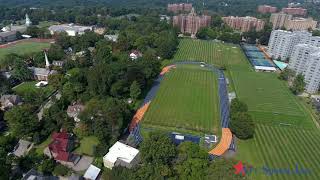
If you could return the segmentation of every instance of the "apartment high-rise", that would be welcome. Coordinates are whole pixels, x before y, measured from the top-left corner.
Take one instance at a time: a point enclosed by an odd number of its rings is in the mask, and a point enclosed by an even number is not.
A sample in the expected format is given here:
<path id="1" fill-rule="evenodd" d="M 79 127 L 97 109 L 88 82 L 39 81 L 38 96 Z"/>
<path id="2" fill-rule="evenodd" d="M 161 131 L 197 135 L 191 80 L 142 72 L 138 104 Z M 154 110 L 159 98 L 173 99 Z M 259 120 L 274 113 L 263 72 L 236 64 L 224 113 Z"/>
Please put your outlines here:
<path id="1" fill-rule="evenodd" d="M 305 77 L 306 86 L 305 88 L 306 92 L 313 93 L 317 92 L 319 88 L 320 82 L 320 36 L 314 36 L 310 33 L 305 31 L 299 31 L 293 32 L 281 30 L 274 30 L 271 34 L 268 46 L 268 51 L 269 55 L 276 59 L 276 58 L 280 57 L 283 61 L 289 59 L 289 63 L 288 68 L 293 69 L 297 74 L 302 73 Z"/>
<path id="2" fill-rule="evenodd" d="M 291 56 L 294 46 L 298 44 L 307 44 L 315 46 L 320 47 L 320 37 L 316 36 L 312 36 L 312 34 L 308 32 L 304 31 L 295 31 L 295 32 L 280 30 L 273 30 L 270 36 L 268 47 L 268 51 L 269 55 L 275 59 L 280 58 L 284 61 L 285 60 Z"/>
<path id="3" fill-rule="evenodd" d="M 280 29 L 284 27 L 285 23 L 287 20 L 292 19 L 292 15 L 287 14 L 283 13 L 273 13 L 272 15 L 271 13 L 270 22 L 272 23 L 273 27 L 273 29 Z"/>
<path id="4" fill-rule="evenodd" d="M 318 91 L 320 83 L 320 48 L 311 45 L 305 44 L 297 44 L 299 45 L 295 45 L 288 67 L 296 72 L 296 74 L 303 74 L 306 84 L 305 90 L 310 93 L 315 93 Z"/>
<path id="5" fill-rule="evenodd" d="M 307 30 L 311 28 L 313 30 L 315 29 L 317 25 L 317 21 L 315 21 L 311 18 L 292 18 L 294 19 L 289 19 L 285 21 L 284 27 L 288 30 L 298 31 Z"/>
<path id="6" fill-rule="evenodd" d="M 277 12 L 277 7 L 275 7 L 267 5 L 262 5 L 258 6 L 257 12 L 258 11 L 260 13 L 264 14 L 269 13 L 273 13 Z"/>
<path id="7" fill-rule="evenodd" d="M 201 27 L 206 27 L 210 25 L 211 21 L 211 16 L 204 15 L 200 16 L 198 16 L 195 12 L 193 8 L 192 7 L 191 13 L 190 13 L 187 15 L 179 14 L 181 15 L 175 16 L 173 18 L 173 25 L 180 28 L 180 31 L 183 33 L 188 33 L 192 35 L 195 35 Z"/>
<path id="8" fill-rule="evenodd" d="M 222 20 L 229 26 L 234 29 L 239 30 L 242 32 L 247 32 L 251 30 L 254 30 L 259 31 L 263 30 L 265 23 L 263 20 L 257 19 L 258 18 L 248 16 L 244 17 L 239 17 L 229 16 L 227 17 L 223 17 Z"/>

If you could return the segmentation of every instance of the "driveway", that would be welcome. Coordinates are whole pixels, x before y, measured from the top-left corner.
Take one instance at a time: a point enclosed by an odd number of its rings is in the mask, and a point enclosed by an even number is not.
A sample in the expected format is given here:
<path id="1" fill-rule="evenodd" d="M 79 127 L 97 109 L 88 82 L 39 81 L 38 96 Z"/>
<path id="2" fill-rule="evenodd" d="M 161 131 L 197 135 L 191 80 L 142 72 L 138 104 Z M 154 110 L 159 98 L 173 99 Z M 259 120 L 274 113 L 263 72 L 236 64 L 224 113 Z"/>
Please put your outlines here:
<path id="1" fill-rule="evenodd" d="M 90 165 L 93 161 L 93 157 L 87 156 L 82 156 L 80 160 L 76 165 L 72 167 L 73 170 L 78 172 L 80 171 L 84 171 L 88 169 Z"/>

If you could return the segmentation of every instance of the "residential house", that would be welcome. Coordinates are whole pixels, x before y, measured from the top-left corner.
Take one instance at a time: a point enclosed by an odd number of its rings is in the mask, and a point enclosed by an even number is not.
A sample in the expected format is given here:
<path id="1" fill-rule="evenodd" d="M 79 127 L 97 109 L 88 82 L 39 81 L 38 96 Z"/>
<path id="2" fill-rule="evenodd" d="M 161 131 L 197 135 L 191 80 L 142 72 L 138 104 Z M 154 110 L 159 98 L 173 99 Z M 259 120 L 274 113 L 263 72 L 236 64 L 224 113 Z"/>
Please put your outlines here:
<path id="1" fill-rule="evenodd" d="M 68 133 L 64 131 L 56 133 L 55 131 L 52 135 L 52 141 L 44 151 L 45 154 L 49 157 L 54 159 L 63 165 L 72 166 L 76 165 L 80 160 L 81 158 L 79 155 L 72 153 L 72 151 L 75 145 L 75 137 L 71 134 Z"/>
<path id="2" fill-rule="evenodd" d="M 117 42 L 118 38 L 118 35 L 116 34 L 114 35 L 104 35 L 104 38 L 113 42 Z"/>
<path id="3" fill-rule="evenodd" d="M 141 52 L 137 50 L 133 50 L 133 52 L 132 50 L 129 56 L 132 60 L 135 60 L 141 57 L 142 57 L 142 53 Z"/>
<path id="4" fill-rule="evenodd" d="M 138 163 L 140 159 L 140 155 L 139 150 L 117 141 L 109 150 L 109 151 L 103 158 L 104 166 L 110 169 L 111 169 L 116 166 L 122 166 L 127 168 L 131 168 L 138 164 Z"/>
<path id="5" fill-rule="evenodd" d="M 26 155 L 32 148 L 33 147 L 33 143 L 30 142 L 25 140 L 20 139 L 19 141 L 14 148 L 13 153 L 14 155 L 18 157 L 22 157 Z"/>
<path id="6" fill-rule="evenodd" d="M 83 177 L 87 180 L 94 180 L 98 179 L 99 175 L 100 175 L 101 169 L 91 164 L 85 173 Z"/>
<path id="7" fill-rule="evenodd" d="M 23 176 L 21 180 L 59 180 L 59 177 L 53 176 L 46 176 L 39 172 L 34 169 L 32 169 L 25 174 Z"/>
<path id="8" fill-rule="evenodd" d="M 52 65 L 58 67 L 63 67 L 64 63 L 64 61 L 54 61 L 53 60 Z"/>
<path id="9" fill-rule="evenodd" d="M 83 104 L 75 103 L 72 105 L 68 106 L 67 113 L 68 116 L 75 119 L 73 120 L 76 122 L 80 122 L 80 119 L 78 117 L 80 113 L 84 110 L 85 106 Z"/>
<path id="10" fill-rule="evenodd" d="M 2 95 L 0 99 L 1 110 L 7 110 L 13 107 L 13 106 L 22 104 L 22 102 L 21 98 L 17 95 Z"/>

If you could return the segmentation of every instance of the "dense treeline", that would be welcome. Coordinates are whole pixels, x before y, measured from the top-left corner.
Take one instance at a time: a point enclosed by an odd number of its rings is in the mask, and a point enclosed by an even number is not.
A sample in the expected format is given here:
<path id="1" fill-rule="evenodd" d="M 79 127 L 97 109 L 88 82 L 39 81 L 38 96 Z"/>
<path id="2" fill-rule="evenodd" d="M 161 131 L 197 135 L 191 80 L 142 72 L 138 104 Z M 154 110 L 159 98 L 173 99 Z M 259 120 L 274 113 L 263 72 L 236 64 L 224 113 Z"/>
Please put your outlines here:
<path id="1" fill-rule="evenodd" d="M 70 37 L 65 33 L 56 34 L 52 37 L 57 41 L 48 50 L 49 61 L 58 60 L 64 60 L 65 64 L 62 68 L 54 67 L 61 73 L 49 76 L 49 83 L 62 94 L 60 99 L 53 98 L 53 105 L 44 111 L 42 120 L 39 122 L 36 112 L 43 101 L 42 95 L 35 92 L 22 97 L 24 101 L 23 105 L 14 107 L 3 115 L 9 128 L 10 134 L 17 139 L 24 138 L 38 144 L 46 140 L 52 132 L 64 129 L 75 134 L 79 139 L 89 136 L 94 136 L 98 138 L 99 144 L 95 149 L 94 155 L 100 159 L 114 142 L 118 140 L 128 126 L 134 112 L 141 102 L 145 94 L 151 86 L 154 80 L 159 75 L 162 59 L 171 58 L 177 48 L 178 42 L 176 30 L 165 22 L 161 22 L 158 17 L 151 14 L 148 16 L 142 16 L 132 19 L 121 19 L 113 21 L 115 25 L 112 30 L 116 30 L 119 34 L 119 42 L 112 42 L 93 32 L 87 32 L 81 36 Z M 43 52 L 20 55 L 12 54 L 7 55 L 0 65 L 3 69 L 11 70 L 13 78 L 21 82 L 31 80 L 32 76 L 28 66 L 45 67 Z M 30 167 L 37 167 L 38 171 L 51 174 L 54 170 L 62 174 L 66 172 L 53 161 L 47 160 L 35 153 L 31 153 L 23 159 L 16 162 L 18 166 L 23 167 L 22 172 L 30 170 L 25 166 L 28 162 Z M 81 121 L 76 125 L 73 119 L 67 116 L 66 109 L 75 102 L 83 104 L 86 108 L 79 116 Z M 1 76 L 4 81 L 0 85 L 1 95 L 10 91 L 10 83 Z M 138 50 L 144 55 L 135 60 L 130 59 L 129 55 L 132 50 Z M 40 29 L 33 27 L 27 31 L 37 34 L 42 34 Z M 5 169 L 10 169 L 10 163 L 1 163 Z M 8 157 L 0 160 L 3 161 L 14 162 Z M 0 148 L 0 154 L 9 152 Z"/>
<path id="2" fill-rule="evenodd" d="M 190 142 L 185 142 L 176 147 L 169 138 L 168 135 L 156 132 L 151 132 L 145 141 L 142 142 L 140 150 L 141 156 L 141 162 L 137 168 L 129 169 L 118 167 L 112 169 L 112 171 L 106 170 L 103 174 L 102 179 L 111 180 L 115 179 L 120 180 L 125 180 L 129 178 L 132 180 L 151 179 L 170 179 L 174 180 L 183 179 L 195 179 L 199 180 L 220 179 L 231 179 L 235 180 L 240 179 L 248 179 L 239 175 L 234 174 L 234 167 L 236 161 L 229 159 L 218 158 L 210 162 L 207 151 L 198 145 Z"/>

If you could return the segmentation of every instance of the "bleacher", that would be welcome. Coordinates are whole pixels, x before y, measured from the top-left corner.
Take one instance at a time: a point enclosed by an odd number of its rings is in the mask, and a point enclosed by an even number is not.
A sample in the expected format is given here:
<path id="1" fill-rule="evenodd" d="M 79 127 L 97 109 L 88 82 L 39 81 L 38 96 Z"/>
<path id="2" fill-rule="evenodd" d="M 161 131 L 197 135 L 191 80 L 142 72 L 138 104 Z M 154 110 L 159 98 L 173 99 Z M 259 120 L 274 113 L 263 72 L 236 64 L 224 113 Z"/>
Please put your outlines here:
<path id="1" fill-rule="evenodd" d="M 170 137 L 172 141 L 175 145 L 179 145 L 180 143 L 188 141 L 191 142 L 198 144 L 200 143 L 200 137 L 191 135 L 178 133 L 172 132 L 171 134 L 170 132 Z"/>

